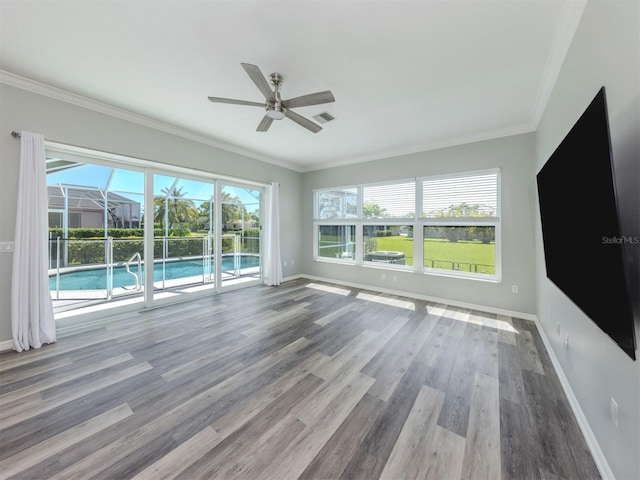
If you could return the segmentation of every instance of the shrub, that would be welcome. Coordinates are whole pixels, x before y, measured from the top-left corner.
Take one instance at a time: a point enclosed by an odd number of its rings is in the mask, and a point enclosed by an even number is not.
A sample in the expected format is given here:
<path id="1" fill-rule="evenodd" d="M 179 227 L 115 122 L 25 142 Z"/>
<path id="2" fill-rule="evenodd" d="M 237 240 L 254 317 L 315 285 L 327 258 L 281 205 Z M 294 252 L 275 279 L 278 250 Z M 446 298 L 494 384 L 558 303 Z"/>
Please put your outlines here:
<path id="1" fill-rule="evenodd" d="M 104 238 L 104 228 L 68 228 L 69 239 L 99 239 Z M 115 238 L 142 238 L 144 233 L 142 228 L 109 228 L 108 231 L 109 236 Z M 170 237 L 185 237 L 191 234 L 190 228 L 185 227 L 170 228 L 168 232 Z M 49 231 L 53 238 L 59 237 L 63 238 L 63 230 L 60 228 L 50 228 Z M 154 228 L 154 237 L 163 237 L 165 234 L 165 229 Z"/>
<path id="2" fill-rule="evenodd" d="M 139 253 L 143 258 L 144 247 L 143 240 L 120 241 L 116 240 L 113 244 L 113 260 L 116 262 L 125 262 L 129 260 L 135 253 Z"/>
<path id="3" fill-rule="evenodd" d="M 69 242 L 68 249 L 68 264 L 100 264 L 105 263 L 105 251 L 106 249 L 105 242 L 93 241 L 77 241 L 73 242 Z"/>
<path id="4" fill-rule="evenodd" d="M 258 228 L 250 228 L 244 230 L 244 236 L 247 237 L 259 237 L 260 235 L 260 229 Z"/>
<path id="5" fill-rule="evenodd" d="M 369 237 L 365 242 L 365 254 L 372 252 L 377 250 L 377 240 L 374 238 Z"/>

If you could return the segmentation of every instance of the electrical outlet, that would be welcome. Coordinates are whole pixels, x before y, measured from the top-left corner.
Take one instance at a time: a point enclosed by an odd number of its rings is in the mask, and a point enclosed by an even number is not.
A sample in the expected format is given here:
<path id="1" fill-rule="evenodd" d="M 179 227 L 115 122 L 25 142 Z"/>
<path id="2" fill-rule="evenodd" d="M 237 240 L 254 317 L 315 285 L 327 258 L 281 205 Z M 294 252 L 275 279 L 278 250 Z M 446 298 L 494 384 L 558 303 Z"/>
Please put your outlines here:
<path id="1" fill-rule="evenodd" d="M 293 258 L 291 261 L 291 262 L 292 267 L 295 263 L 295 261 Z"/>
<path id="2" fill-rule="evenodd" d="M 616 428 L 619 426 L 618 413 L 618 405 L 614 398 L 612 397 L 611 396 L 610 406 L 611 414 L 611 418 Z"/>
<path id="3" fill-rule="evenodd" d="M 397 282 L 398 278 L 397 275 L 393 275 L 392 279 L 394 281 L 392 282 Z"/>
<path id="4" fill-rule="evenodd" d="M 384 274 L 385 273 L 381 274 L 381 279 L 384 280 L 386 279 L 386 275 Z"/>
<path id="5" fill-rule="evenodd" d="M 512 293 L 516 294 L 519 293 L 519 289 L 518 285 L 512 285 L 512 288 L 511 286 Z"/>
<path id="6" fill-rule="evenodd" d="M 285 268 L 287 266 L 287 262 L 288 261 L 284 260 L 283 265 Z"/>
<path id="7" fill-rule="evenodd" d="M 569 334 L 567 333 L 565 333 L 564 341 L 565 347 L 569 348 Z"/>

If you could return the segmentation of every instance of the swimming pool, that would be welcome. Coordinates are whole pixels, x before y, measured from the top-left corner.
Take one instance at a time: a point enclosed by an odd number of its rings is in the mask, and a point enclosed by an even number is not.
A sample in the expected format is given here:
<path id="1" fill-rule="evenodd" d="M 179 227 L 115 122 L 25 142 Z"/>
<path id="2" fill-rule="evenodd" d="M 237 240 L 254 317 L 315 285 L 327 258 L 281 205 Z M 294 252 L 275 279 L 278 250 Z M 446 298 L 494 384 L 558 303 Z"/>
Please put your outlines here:
<path id="1" fill-rule="evenodd" d="M 106 267 L 101 268 L 77 270 L 60 274 L 60 290 L 97 290 L 106 289 Z M 169 261 L 165 263 L 165 280 L 199 276 L 203 276 L 203 263 L 201 258 L 191 260 Z M 134 277 L 127 272 L 124 266 L 113 267 L 113 287 L 132 287 L 135 283 Z M 248 268 L 260 266 L 260 257 L 256 255 L 240 255 L 240 268 Z M 222 272 L 230 272 L 234 270 L 234 256 L 222 256 Z M 163 268 L 162 263 L 154 263 L 154 281 L 163 281 Z M 56 274 L 49 276 L 49 290 L 56 290 Z M 129 269 L 137 275 L 137 264 L 132 264 Z M 214 264 L 212 259 L 209 273 L 213 274 Z M 140 281 L 144 284 L 144 265 Z"/>

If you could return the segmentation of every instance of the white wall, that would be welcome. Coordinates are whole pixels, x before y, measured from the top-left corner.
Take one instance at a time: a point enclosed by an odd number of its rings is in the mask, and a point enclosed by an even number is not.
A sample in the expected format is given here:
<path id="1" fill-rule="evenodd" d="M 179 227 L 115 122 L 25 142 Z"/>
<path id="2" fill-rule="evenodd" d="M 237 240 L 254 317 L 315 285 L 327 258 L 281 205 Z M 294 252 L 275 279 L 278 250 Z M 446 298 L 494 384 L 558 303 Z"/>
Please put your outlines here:
<path id="1" fill-rule="evenodd" d="M 533 171 L 534 134 L 525 134 L 369 162 L 308 172 L 303 175 L 303 271 L 307 274 L 384 289 L 394 290 L 528 314 L 535 314 L 535 289 L 533 249 L 533 236 L 534 196 Z M 383 281 L 380 269 L 313 261 L 313 189 L 354 184 L 485 169 L 501 167 L 502 193 L 502 283 L 492 283 L 475 280 L 402 272 L 387 274 Z M 511 285 L 519 285 L 519 294 L 512 293 Z"/>
<path id="2" fill-rule="evenodd" d="M 0 206 L 0 241 L 12 241 L 14 236 L 19 153 L 19 140 L 12 138 L 9 132 L 25 130 L 43 134 L 47 140 L 149 160 L 261 182 L 279 181 L 280 185 L 282 252 L 286 252 L 286 258 L 296 260 L 294 265 L 289 261 L 284 269 L 284 276 L 300 274 L 301 257 L 299 225 L 301 221 L 300 202 L 301 174 L 293 171 L 130 122 L 4 84 L 0 84 Z M 10 325 L 11 253 L 0 253 L 0 342 L 11 339 Z"/>
<path id="3" fill-rule="evenodd" d="M 622 206 L 623 234 L 640 236 L 640 201 L 639 197 L 640 181 L 640 1 L 591 1 L 587 5 L 577 32 L 536 133 L 536 172 L 540 169 L 601 87 L 606 87 L 617 188 L 630 200 Z M 537 308 L 539 320 L 555 354 L 613 474 L 620 479 L 640 479 L 640 361 L 634 361 L 627 355 L 546 278 L 539 214 L 536 219 L 536 265 L 538 292 Z M 637 246 L 627 261 L 634 269 L 634 290 L 638 296 L 638 265 L 639 255 Z M 619 406 L 620 425 L 616 429 L 610 417 L 610 397 L 615 398 Z M 639 300 L 636 296 L 636 337 L 640 340 L 640 321 L 637 316 Z M 565 348 L 563 341 L 565 331 L 570 336 L 569 348 Z M 558 320 L 561 324 L 561 336 L 555 331 Z M 601 302 L 608 302 L 604 293 Z"/>

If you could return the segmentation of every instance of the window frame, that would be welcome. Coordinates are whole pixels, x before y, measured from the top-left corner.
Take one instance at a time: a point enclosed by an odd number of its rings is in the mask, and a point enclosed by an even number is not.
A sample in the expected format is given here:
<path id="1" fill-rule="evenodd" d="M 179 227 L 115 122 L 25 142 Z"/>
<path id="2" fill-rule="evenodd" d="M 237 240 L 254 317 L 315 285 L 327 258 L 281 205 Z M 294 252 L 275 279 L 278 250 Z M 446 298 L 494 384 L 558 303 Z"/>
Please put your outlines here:
<path id="1" fill-rule="evenodd" d="M 358 228 L 356 222 L 348 220 L 342 220 L 333 222 L 323 221 L 315 221 L 313 227 L 313 259 L 317 261 L 346 264 L 352 265 L 355 264 L 358 257 L 359 246 L 358 241 Z M 353 227 L 355 235 L 354 256 L 353 258 L 343 257 L 331 257 L 319 255 L 319 231 L 322 226 L 337 227 Z"/>
<path id="2" fill-rule="evenodd" d="M 412 273 L 470 279 L 498 283 L 502 282 L 501 209 L 501 168 L 486 169 L 460 172 L 363 184 L 313 189 L 313 260 L 317 261 L 353 265 L 369 268 L 390 269 Z M 495 228 L 494 253 L 495 262 L 493 274 L 479 273 L 424 267 L 424 228 L 428 226 L 444 227 L 473 226 L 489 226 Z M 495 195 L 496 209 L 494 216 L 459 217 L 427 217 L 423 211 L 423 190 L 425 182 L 440 179 L 459 179 L 484 175 L 496 175 Z M 413 266 L 375 262 L 365 260 L 364 234 L 365 226 L 393 226 L 413 226 Z M 411 183 L 415 183 L 414 216 L 410 217 L 365 218 L 363 213 L 364 189 L 370 187 Z M 318 255 L 318 232 L 320 226 L 336 226 L 339 225 L 356 225 L 356 238 L 355 259 L 349 259 L 322 257 Z M 322 219 L 318 218 L 318 197 L 322 192 L 356 188 L 357 194 L 357 218 Z"/>

